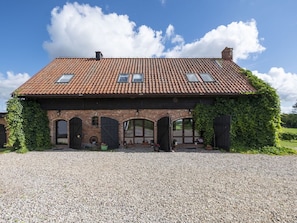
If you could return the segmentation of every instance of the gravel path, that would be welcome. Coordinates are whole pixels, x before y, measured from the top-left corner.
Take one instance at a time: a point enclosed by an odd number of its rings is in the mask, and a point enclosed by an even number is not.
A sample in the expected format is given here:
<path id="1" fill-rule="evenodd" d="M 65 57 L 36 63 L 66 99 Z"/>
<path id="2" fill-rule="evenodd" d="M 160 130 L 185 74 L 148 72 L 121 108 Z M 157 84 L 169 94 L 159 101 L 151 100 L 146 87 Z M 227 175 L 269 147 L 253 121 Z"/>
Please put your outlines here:
<path id="1" fill-rule="evenodd" d="M 171 153 L 159 152 L 131 152 L 131 150 L 120 150 L 116 152 L 58 151 L 36 152 L 30 152 L 26 154 L 18 154 L 14 153 L 0 154 L 0 222 L 105 222 L 161 222 L 254 222 L 297 222 L 297 156 L 283 156 L 249 155 L 214 152 L 179 152 Z"/>

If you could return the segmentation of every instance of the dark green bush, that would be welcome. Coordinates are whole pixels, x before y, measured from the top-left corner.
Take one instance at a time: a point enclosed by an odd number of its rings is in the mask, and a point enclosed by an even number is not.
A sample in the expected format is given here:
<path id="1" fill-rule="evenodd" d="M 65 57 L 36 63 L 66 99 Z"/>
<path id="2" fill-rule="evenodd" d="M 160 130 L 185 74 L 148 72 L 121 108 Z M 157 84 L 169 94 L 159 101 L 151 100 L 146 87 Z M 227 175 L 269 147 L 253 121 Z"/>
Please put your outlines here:
<path id="1" fill-rule="evenodd" d="M 279 133 L 279 138 L 282 140 L 297 140 L 297 134 L 295 134 L 286 132 L 284 133 Z"/>

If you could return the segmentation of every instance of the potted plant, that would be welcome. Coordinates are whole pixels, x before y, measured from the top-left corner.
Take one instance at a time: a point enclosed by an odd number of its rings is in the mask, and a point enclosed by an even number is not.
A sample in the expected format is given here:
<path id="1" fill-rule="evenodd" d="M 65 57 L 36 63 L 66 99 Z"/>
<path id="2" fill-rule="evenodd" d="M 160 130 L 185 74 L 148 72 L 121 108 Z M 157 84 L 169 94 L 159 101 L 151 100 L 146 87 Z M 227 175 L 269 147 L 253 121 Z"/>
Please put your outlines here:
<path id="1" fill-rule="evenodd" d="M 106 151 L 108 149 L 108 145 L 105 143 L 101 143 L 101 150 Z"/>

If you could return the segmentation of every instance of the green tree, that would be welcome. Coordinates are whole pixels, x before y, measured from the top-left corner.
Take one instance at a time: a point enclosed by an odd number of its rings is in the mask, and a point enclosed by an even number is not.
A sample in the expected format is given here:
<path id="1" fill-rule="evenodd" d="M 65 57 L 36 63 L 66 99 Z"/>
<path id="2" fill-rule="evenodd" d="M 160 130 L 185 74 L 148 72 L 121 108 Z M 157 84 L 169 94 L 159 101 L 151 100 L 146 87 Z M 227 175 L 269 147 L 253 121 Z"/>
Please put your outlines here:
<path id="1" fill-rule="evenodd" d="M 295 114 L 297 114 L 297 102 L 292 106 L 293 108 L 292 113 Z"/>

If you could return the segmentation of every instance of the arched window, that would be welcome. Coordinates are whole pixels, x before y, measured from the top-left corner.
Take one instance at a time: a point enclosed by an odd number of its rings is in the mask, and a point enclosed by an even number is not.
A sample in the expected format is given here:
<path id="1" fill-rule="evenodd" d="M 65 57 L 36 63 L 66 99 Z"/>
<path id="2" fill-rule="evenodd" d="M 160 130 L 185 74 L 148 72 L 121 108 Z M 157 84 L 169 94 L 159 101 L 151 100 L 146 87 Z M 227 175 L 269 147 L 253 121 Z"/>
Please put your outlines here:
<path id="1" fill-rule="evenodd" d="M 68 137 L 67 122 L 64 120 L 59 120 L 57 121 L 56 122 L 56 144 L 61 145 L 67 145 L 68 143 Z"/>
<path id="2" fill-rule="evenodd" d="M 179 143 L 194 143 L 195 141 L 200 135 L 196 130 L 195 132 L 195 126 L 194 122 L 192 118 L 186 118 L 182 119 L 179 119 L 173 122 L 173 139 L 174 139 Z"/>
<path id="3" fill-rule="evenodd" d="M 98 116 L 93 116 L 92 119 L 92 126 L 98 126 Z"/>
<path id="4" fill-rule="evenodd" d="M 144 119 L 131 119 L 131 120 L 124 122 L 123 126 L 124 130 L 124 139 L 128 144 L 132 143 L 133 144 L 138 143 L 136 144 L 145 143 L 150 143 L 154 138 L 154 123 L 151 121 Z"/>

